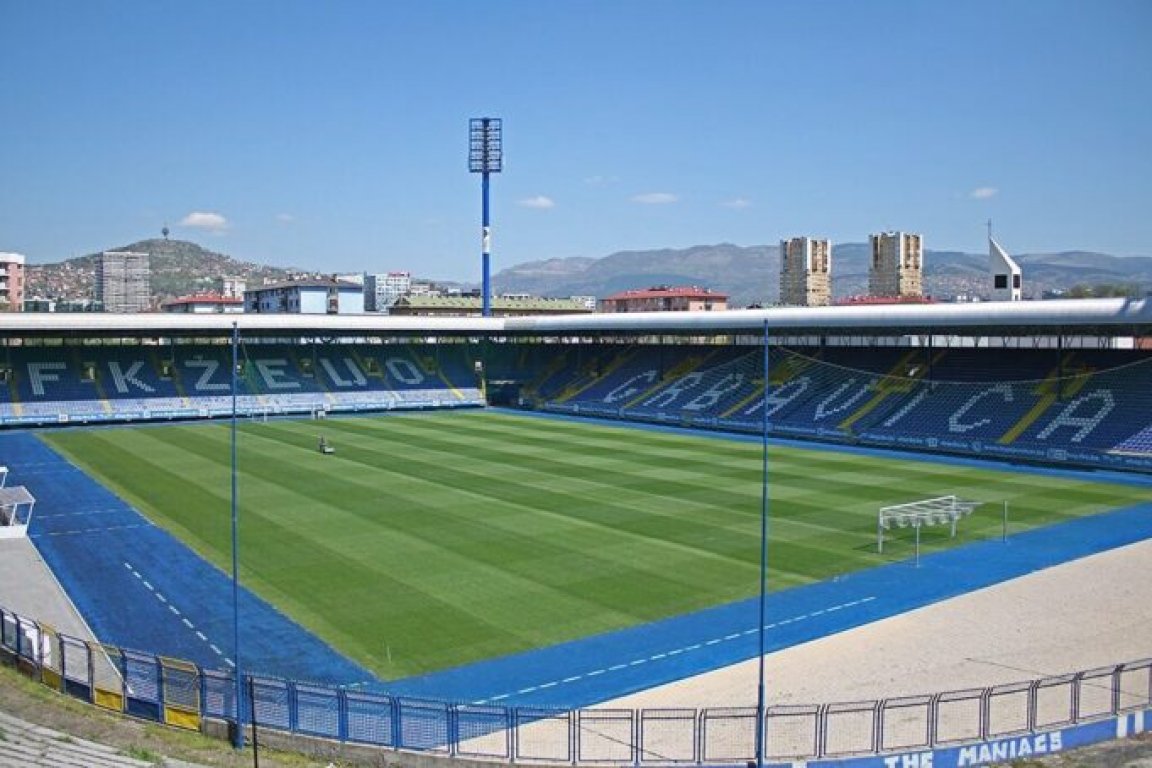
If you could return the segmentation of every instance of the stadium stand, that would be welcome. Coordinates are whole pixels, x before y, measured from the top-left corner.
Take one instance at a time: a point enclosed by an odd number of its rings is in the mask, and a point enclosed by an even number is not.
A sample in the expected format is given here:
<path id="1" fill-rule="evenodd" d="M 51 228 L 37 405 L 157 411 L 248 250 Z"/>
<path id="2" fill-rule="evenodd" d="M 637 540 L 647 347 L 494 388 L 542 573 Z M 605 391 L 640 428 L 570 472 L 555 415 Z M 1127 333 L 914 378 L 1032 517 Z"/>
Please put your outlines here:
<path id="1" fill-rule="evenodd" d="M 682 346 L 584 352 L 586 362 L 578 368 L 554 363 L 545 368 L 547 386 L 534 386 L 526 403 L 547 411 L 757 433 L 767 424 L 770 434 L 883 446 L 1021 459 L 1097 465 L 1147 467 L 1152 439 L 1152 396 L 1145 383 L 1152 378 L 1152 358 L 1139 352 L 1098 350 L 1071 353 L 1048 350 L 992 349 L 931 350 L 899 348 L 773 348 L 769 360 L 769 384 L 764 397 L 762 350 L 757 348 Z"/>
<path id="2" fill-rule="evenodd" d="M 484 406 L 483 378 L 499 384 L 499 402 L 554 412 L 741 432 L 760 432 L 766 419 L 771 435 L 998 457 L 1107 466 L 1147 467 L 1152 461 L 1152 395 L 1145 386 L 1152 373 L 1152 358 L 1138 350 L 1079 350 L 972 348 L 938 349 L 874 346 L 772 347 L 765 398 L 762 350 L 757 345 L 629 343 L 489 345 L 478 368 L 475 348 L 465 344 L 249 344 L 242 346 L 236 406 L 240 415 L 256 417 L 385 410 Z M 129 345 L 8 348 L 6 387 L 0 387 L 0 425 L 40 425 L 222 417 L 232 414 L 229 345 L 200 343 L 168 347 Z"/>
<path id="3" fill-rule="evenodd" d="M 217 344 L 162 348 L 102 346 L 63 348 L 9 348 L 7 356 L 8 386 L 0 389 L 0 425 L 30 425 L 219 417 L 232 414 L 230 346 Z M 238 373 L 237 411 L 244 416 L 483 405 L 483 398 L 462 346 L 417 350 L 407 345 L 323 345 L 244 345 Z"/>

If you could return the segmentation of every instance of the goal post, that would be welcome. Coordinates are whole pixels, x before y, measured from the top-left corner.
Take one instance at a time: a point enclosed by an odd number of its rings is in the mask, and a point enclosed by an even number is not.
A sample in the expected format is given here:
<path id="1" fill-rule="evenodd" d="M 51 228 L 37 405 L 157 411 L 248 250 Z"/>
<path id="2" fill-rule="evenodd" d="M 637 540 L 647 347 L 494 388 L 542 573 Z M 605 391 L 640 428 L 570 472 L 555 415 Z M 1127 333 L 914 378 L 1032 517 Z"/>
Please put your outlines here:
<path id="1" fill-rule="evenodd" d="M 957 525 L 960 519 L 969 515 L 985 502 L 962 499 L 954 495 L 950 495 L 901 504 L 881 507 L 878 512 L 877 537 L 877 553 L 883 553 L 884 532 L 893 528 L 915 527 L 919 542 L 919 528 L 928 525 L 950 525 L 951 536 L 955 538 Z"/>

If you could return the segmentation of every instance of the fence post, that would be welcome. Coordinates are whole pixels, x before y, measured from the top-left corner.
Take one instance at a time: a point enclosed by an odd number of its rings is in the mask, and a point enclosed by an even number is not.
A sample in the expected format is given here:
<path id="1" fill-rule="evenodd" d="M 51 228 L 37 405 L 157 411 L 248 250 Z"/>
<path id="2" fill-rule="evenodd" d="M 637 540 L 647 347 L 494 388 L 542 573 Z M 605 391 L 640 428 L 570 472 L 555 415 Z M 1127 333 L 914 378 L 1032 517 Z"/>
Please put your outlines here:
<path id="1" fill-rule="evenodd" d="M 816 729 L 817 729 L 816 757 L 820 758 L 824 757 L 826 753 L 827 737 L 827 714 L 828 704 L 818 706 L 817 713 Z"/>
<path id="2" fill-rule="evenodd" d="M 1116 665 L 1111 675 L 1112 689 L 1112 704 L 1111 713 L 1114 717 L 1119 714 L 1121 710 L 1121 682 L 1122 684 L 1121 674 L 1125 665 Z"/>
<path id="3" fill-rule="evenodd" d="M 401 749 L 403 745 L 401 719 L 401 712 L 402 708 L 398 697 L 392 695 L 390 702 L 392 713 L 392 744 L 394 749 Z"/>
<path id="4" fill-rule="evenodd" d="M 346 689 L 342 688 L 337 688 L 337 703 L 338 721 L 337 725 L 338 737 L 341 742 L 347 742 L 349 731 L 348 723 L 349 715 L 349 709 Z"/>
<path id="5" fill-rule="evenodd" d="M 928 747 L 935 748 L 938 735 L 939 702 L 941 694 L 937 693 L 932 696 L 929 701 L 928 714 Z"/>
<path id="6" fill-rule="evenodd" d="M 641 710 L 637 708 L 633 708 L 631 716 L 631 739 L 632 761 L 633 765 L 639 765 L 641 753 L 643 754 L 641 741 L 642 737 L 642 731 L 640 725 L 640 714 Z"/>
<path id="7" fill-rule="evenodd" d="M 84 642 L 86 661 L 89 692 L 89 703 L 95 703 L 96 699 L 96 673 L 95 658 L 91 646 L 88 642 Z"/>
<path id="8" fill-rule="evenodd" d="M 883 743 L 884 713 L 886 709 L 887 698 L 875 701 L 873 708 L 873 714 L 874 718 L 871 749 L 871 753 L 878 753 Z"/>
<path id="9" fill-rule="evenodd" d="M 1079 672 L 1073 677 L 1072 700 L 1072 722 L 1077 725 L 1080 721 L 1080 696 L 1083 676 L 1083 672 Z"/>
<path id="10" fill-rule="evenodd" d="M 298 694 L 295 680 L 288 680 L 286 683 L 286 693 L 288 713 L 288 720 L 289 730 L 295 734 L 298 730 L 299 717 L 298 708 Z"/>
<path id="11" fill-rule="evenodd" d="M 1038 679 L 1032 681 L 1029 686 L 1028 699 L 1028 719 L 1027 723 L 1029 732 L 1035 732 L 1038 715 L 1038 690 L 1042 680 Z"/>
<path id="12" fill-rule="evenodd" d="M 981 740 L 986 742 L 989 738 L 990 728 L 990 706 L 991 688 L 983 688 L 980 698 L 980 724 L 979 731 Z"/>
<path id="13" fill-rule="evenodd" d="M 454 703 L 449 703 L 446 712 L 447 724 L 448 746 L 449 756 L 454 757 L 458 754 L 459 738 L 459 720 L 458 705 Z"/>
<path id="14" fill-rule="evenodd" d="M 509 707 L 505 707 L 505 715 L 508 726 L 507 747 L 510 762 L 515 762 L 518 756 L 519 742 L 519 725 L 518 708 Z"/>

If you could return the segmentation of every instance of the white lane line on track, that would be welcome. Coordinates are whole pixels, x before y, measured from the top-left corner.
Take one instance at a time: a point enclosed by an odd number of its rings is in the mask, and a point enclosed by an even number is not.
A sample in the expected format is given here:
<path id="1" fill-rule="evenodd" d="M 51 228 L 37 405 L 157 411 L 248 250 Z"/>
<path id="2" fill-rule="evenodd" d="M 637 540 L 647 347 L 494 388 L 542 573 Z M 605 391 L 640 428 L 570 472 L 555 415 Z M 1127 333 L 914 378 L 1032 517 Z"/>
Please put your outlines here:
<path id="1" fill-rule="evenodd" d="M 565 678 L 561 680 L 522 689 L 513 694 L 508 692 L 472 702 L 478 705 L 504 700 L 514 695 L 523 695 L 562 684 L 570 684 L 584 679 L 598 676 L 611 672 L 615 672 L 665 658 L 689 652 L 758 633 L 761 629 L 754 627 L 749 629 L 670 650 L 644 658 L 637 659 Z M 793 617 L 786 618 L 763 626 L 765 630 L 783 626 L 820 616 L 824 614 L 861 605 L 876 600 L 875 595 L 823 608 Z"/>
<path id="2" fill-rule="evenodd" d="M 181 613 L 182 612 L 169 602 L 167 598 L 161 593 L 137 570 L 128 561 L 124 561 L 125 568 L 143 584 L 157 599 L 160 603 L 167 606 L 170 612 L 181 619 L 182 623 L 210 648 L 216 655 L 221 656 L 228 665 L 234 667 L 234 662 L 223 655 L 222 651 L 214 644 L 210 642 L 208 637 L 201 631 L 197 629 L 194 623 Z"/>

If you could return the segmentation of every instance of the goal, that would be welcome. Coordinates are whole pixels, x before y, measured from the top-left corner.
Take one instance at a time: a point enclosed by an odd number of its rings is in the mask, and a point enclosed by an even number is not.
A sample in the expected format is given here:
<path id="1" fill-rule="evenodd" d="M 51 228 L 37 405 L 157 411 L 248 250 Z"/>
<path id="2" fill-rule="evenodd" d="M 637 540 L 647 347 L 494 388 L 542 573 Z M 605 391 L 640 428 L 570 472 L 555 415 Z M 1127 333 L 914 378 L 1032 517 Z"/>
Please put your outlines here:
<path id="1" fill-rule="evenodd" d="M 955 495 L 951 495 L 896 505 L 881 507 L 878 513 L 877 540 L 877 553 L 883 553 L 884 532 L 895 527 L 902 528 L 912 527 L 916 530 L 917 556 L 919 552 L 919 528 L 928 525 L 950 525 L 952 538 L 956 535 L 957 524 L 960 519 L 969 515 L 985 502 L 961 499 Z"/>

